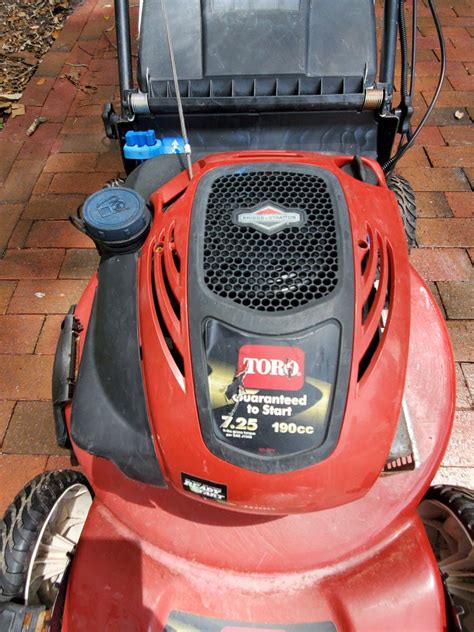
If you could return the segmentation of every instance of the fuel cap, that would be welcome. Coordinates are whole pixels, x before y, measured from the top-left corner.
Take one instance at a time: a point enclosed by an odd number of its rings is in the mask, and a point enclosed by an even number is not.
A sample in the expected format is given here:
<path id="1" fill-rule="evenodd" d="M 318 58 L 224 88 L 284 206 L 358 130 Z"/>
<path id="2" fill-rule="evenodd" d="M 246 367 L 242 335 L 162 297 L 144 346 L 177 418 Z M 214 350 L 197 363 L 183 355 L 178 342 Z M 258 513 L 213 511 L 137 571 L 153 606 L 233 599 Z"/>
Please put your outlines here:
<path id="1" fill-rule="evenodd" d="M 87 198 L 83 206 L 82 213 L 85 229 L 92 239 L 101 242 L 124 242 L 136 239 L 149 226 L 151 219 L 150 212 L 140 194 L 131 189 L 123 187 L 105 188 L 96 192 Z"/>

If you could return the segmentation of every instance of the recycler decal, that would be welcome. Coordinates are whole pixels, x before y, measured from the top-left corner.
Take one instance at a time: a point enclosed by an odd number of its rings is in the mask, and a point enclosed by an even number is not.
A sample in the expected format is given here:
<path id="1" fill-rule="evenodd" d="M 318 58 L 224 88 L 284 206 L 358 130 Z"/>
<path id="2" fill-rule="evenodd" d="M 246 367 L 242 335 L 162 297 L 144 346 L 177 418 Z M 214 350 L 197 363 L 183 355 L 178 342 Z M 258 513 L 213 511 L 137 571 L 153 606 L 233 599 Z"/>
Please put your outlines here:
<path id="1" fill-rule="evenodd" d="M 258 632 L 261 630 L 263 632 L 336 632 L 336 628 L 334 624 L 328 621 L 309 623 L 266 624 L 242 622 L 238 621 L 230 621 L 214 618 L 210 618 L 175 610 L 170 613 L 163 632 Z"/>

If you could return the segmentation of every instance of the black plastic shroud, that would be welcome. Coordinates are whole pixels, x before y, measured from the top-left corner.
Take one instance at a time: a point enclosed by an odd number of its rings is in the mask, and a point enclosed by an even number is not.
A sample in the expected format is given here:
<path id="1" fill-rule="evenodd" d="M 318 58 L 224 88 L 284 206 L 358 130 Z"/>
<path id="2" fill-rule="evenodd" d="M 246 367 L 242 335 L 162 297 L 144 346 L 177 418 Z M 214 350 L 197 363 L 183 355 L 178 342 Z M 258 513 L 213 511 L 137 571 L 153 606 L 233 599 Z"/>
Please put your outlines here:
<path id="1" fill-rule="evenodd" d="M 91 454 L 111 460 L 129 478 L 157 486 L 165 486 L 152 441 L 152 432 L 147 411 L 141 370 L 140 351 L 138 336 L 137 267 L 137 253 L 102 258 L 98 275 L 98 285 L 89 324 L 72 405 L 71 430 L 73 439 L 77 445 Z"/>

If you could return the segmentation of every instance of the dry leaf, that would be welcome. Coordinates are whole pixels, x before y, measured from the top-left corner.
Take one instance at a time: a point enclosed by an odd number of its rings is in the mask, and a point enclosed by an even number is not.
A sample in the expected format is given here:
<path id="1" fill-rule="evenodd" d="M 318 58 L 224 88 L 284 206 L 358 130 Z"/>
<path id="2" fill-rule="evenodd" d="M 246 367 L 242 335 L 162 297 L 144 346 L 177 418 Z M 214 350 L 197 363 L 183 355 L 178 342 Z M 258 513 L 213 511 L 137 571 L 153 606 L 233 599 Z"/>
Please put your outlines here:
<path id="1" fill-rule="evenodd" d="M 80 78 L 80 74 L 76 71 L 71 71 L 61 76 L 61 78 L 64 78 L 70 81 L 74 86 L 79 87 Z"/>
<path id="2" fill-rule="evenodd" d="M 88 85 L 80 86 L 80 75 L 76 72 L 72 72 L 70 73 L 66 73 L 60 77 L 68 79 L 74 86 L 83 92 L 87 94 L 94 94 L 97 90 L 97 86 Z"/>
<path id="3" fill-rule="evenodd" d="M 12 104 L 11 117 L 14 118 L 17 116 L 23 116 L 25 113 L 25 107 L 24 105 L 19 103 L 14 103 L 16 104 Z"/>
<path id="4" fill-rule="evenodd" d="M 36 85 L 40 86 L 44 84 L 45 82 L 45 78 L 41 78 L 36 81 Z"/>
<path id="5" fill-rule="evenodd" d="M 65 20 L 80 0 L 0 0 L 0 50 L 1 62 L 0 83 L 0 93 L 20 93 L 34 74 L 36 67 L 49 49 L 53 41 L 58 38 Z"/>
<path id="6" fill-rule="evenodd" d="M 33 52 L 24 51 L 14 53 L 10 56 L 15 59 L 18 59 L 29 65 L 37 65 L 38 61 L 38 60 L 36 56 Z"/>
<path id="7" fill-rule="evenodd" d="M 0 93 L 0 98 L 7 99 L 11 101 L 16 101 L 22 98 L 22 93 Z"/>

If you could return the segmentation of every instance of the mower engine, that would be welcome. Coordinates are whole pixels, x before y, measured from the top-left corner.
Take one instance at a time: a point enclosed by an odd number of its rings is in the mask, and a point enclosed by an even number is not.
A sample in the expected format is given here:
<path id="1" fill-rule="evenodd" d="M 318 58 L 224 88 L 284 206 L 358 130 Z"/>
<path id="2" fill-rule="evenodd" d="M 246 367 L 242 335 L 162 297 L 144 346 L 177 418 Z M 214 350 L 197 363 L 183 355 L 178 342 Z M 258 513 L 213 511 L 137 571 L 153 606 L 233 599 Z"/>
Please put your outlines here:
<path id="1" fill-rule="evenodd" d="M 374 161 L 307 154 L 260 152 L 207 156 L 190 184 L 181 174 L 150 196 L 155 218 L 139 257 L 133 252 L 114 256 L 110 240 L 100 268 L 96 302 L 102 316 L 93 322 L 99 324 L 116 312 L 107 287 L 113 283 L 114 268 L 121 268 L 127 259 L 138 266 L 138 325 L 142 362 L 136 355 L 137 375 L 142 371 L 159 467 L 174 488 L 199 499 L 243 511 L 283 514 L 316 510 L 346 503 L 365 494 L 384 468 L 399 423 L 408 351 L 409 291 L 408 259 L 403 226 L 395 197 L 387 187 L 381 170 Z M 90 399 L 90 382 L 86 347 L 73 404 L 72 437 L 77 444 L 93 454 L 107 456 L 97 434 L 97 398 Z M 103 214 L 98 220 L 86 205 L 84 217 L 87 230 L 104 250 L 97 236 L 110 221 L 117 231 L 117 213 Z M 129 190 L 103 190 L 101 208 L 128 195 Z M 115 448 L 110 457 L 121 467 L 120 451 Z M 134 467 L 126 444 L 127 474 Z M 102 357 L 97 383 L 105 372 Z M 128 243 L 138 243 L 129 231 Z M 127 325 L 121 336 L 131 336 Z"/>

